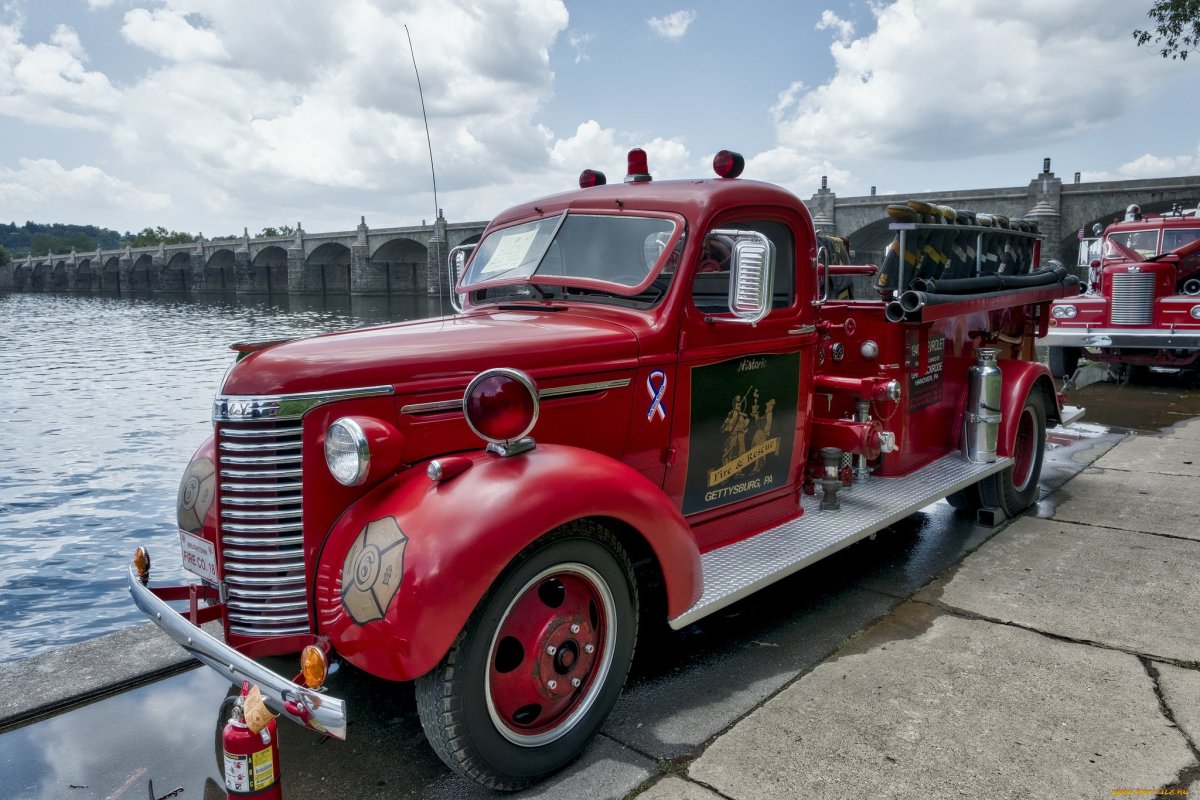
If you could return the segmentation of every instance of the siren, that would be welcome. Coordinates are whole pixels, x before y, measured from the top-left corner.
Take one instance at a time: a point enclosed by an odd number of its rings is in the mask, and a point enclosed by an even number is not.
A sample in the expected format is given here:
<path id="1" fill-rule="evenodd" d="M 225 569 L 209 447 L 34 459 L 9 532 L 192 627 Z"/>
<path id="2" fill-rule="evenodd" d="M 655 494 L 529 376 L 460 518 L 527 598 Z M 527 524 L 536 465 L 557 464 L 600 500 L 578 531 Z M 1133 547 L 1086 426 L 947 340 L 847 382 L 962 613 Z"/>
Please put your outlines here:
<path id="1" fill-rule="evenodd" d="M 581 172 L 579 179 L 579 186 L 581 189 L 604 185 L 606 184 L 606 177 L 604 173 L 596 170 L 586 169 Z"/>
<path id="2" fill-rule="evenodd" d="M 714 172 L 720 177 L 732 179 L 740 176 L 744 169 L 745 163 L 743 156 L 735 152 L 727 150 L 721 150 L 714 156 L 713 165 Z"/>
<path id="3" fill-rule="evenodd" d="M 627 159 L 627 174 L 624 180 L 626 183 L 635 182 L 648 182 L 652 180 L 652 176 L 649 173 L 647 163 L 647 156 L 644 150 L 640 148 L 634 148 L 629 151 Z"/>

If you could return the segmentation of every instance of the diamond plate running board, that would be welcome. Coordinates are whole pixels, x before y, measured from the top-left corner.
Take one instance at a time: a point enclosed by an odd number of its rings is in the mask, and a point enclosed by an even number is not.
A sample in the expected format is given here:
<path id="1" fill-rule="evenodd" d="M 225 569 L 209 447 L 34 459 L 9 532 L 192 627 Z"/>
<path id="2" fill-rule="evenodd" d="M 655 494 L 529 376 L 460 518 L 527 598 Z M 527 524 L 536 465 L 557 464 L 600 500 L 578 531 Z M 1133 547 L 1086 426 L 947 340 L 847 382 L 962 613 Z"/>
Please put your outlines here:
<path id="1" fill-rule="evenodd" d="M 1002 458 L 991 464 L 968 463 L 959 453 L 952 453 L 903 478 L 872 478 L 838 494 L 840 511 L 820 511 L 820 496 L 800 496 L 804 515 L 762 533 L 704 554 L 701 558 L 704 585 L 701 599 L 683 614 L 668 622 L 673 629 L 679 629 L 737 601 L 908 516 L 931 503 L 1012 465 L 1012 458 Z"/>

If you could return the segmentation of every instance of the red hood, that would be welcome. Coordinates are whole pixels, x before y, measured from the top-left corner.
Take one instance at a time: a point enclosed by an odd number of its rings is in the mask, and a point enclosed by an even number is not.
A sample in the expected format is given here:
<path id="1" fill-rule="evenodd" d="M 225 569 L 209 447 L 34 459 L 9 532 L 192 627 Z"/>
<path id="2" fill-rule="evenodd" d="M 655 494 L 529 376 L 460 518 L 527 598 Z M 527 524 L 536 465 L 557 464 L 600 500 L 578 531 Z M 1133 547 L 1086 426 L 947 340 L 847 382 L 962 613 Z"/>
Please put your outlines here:
<path id="1" fill-rule="evenodd" d="M 231 369 L 221 390 L 224 395 L 259 396 L 389 385 L 401 386 L 417 377 L 424 386 L 464 384 L 481 370 L 494 367 L 521 368 L 534 376 L 571 373 L 580 365 L 632 366 L 639 352 L 636 336 L 622 325 L 582 315 L 576 310 L 542 310 L 537 308 L 479 313 L 379 326 L 307 338 L 271 346 L 246 356 Z"/>

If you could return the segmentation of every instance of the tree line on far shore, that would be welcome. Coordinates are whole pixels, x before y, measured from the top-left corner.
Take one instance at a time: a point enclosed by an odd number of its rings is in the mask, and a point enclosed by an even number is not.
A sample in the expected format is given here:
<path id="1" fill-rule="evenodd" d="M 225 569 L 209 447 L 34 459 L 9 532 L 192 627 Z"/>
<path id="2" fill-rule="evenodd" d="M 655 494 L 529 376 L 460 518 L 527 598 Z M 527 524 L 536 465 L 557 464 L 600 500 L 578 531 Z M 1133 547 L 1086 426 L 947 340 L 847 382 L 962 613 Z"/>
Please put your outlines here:
<path id="1" fill-rule="evenodd" d="M 11 259 L 52 254 L 86 253 L 100 250 L 114 250 L 126 247 L 144 247 L 162 244 L 181 244 L 194 242 L 198 235 L 187 232 L 169 230 L 163 226 L 147 227 L 136 233 L 116 231 L 96 226 L 56 223 L 44 224 L 28 221 L 22 226 L 13 222 L 0 225 L 0 266 L 7 264 Z M 295 235 L 295 228 L 285 225 L 277 227 L 265 227 L 255 237 L 278 237 Z M 240 238 L 242 233 L 226 236 L 206 237 L 220 239 Z"/>

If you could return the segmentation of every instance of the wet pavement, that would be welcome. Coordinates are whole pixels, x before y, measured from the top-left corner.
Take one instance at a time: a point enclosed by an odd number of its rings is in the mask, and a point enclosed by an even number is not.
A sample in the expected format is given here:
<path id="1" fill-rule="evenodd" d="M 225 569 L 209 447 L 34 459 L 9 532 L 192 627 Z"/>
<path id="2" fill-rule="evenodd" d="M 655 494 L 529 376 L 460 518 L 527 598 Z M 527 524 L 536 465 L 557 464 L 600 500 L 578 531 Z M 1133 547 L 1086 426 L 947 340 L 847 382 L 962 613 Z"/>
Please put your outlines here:
<path id="1" fill-rule="evenodd" d="M 698 785 L 674 778 L 744 720 L 823 663 L 848 640 L 890 613 L 938 576 L 950 576 L 963 559 L 1004 529 L 983 528 L 939 502 L 889 529 L 681 631 L 645 630 L 628 687 L 598 738 L 574 767 L 518 797 L 620 797 L 656 781 L 647 796 L 708 797 Z M 151 779 L 158 798 L 182 786 L 181 798 L 224 798 L 217 761 L 218 708 L 231 687 L 210 669 L 196 669 L 0 732 L 0 796 L 7 798 L 146 798 Z M 495 798 L 448 771 L 425 743 L 410 685 L 386 683 L 345 666 L 330 682 L 330 691 L 346 699 L 352 715 L 347 742 L 324 740 L 291 724 L 280 725 L 284 797 Z M 1071 401 L 1089 408 L 1084 423 L 1051 434 L 1042 480 L 1042 498 L 1035 512 L 1019 521 L 1032 525 L 1082 502 L 1062 485 L 1103 458 L 1116 444 L 1131 440 L 1129 431 L 1154 432 L 1200 414 L 1200 391 L 1173 376 L 1153 376 L 1144 384 L 1091 383 L 1074 392 Z M 970 642 L 971 626 L 950 626 L 947 633 Z M 1193 677 L 1184 670 L 1175 690 L 1184 691 Z M 280 672 L 294 672 L 290 659 L 273 662 Z M 120 660 L 125 654 L 117 650 L 90 656 Z M 1118 667 L 1097 662 L 1098 675 Z M 680 783 L 680 793 L 663 792 Z M 1150 450 L 1133 458 L 1153 458 Z"/>

